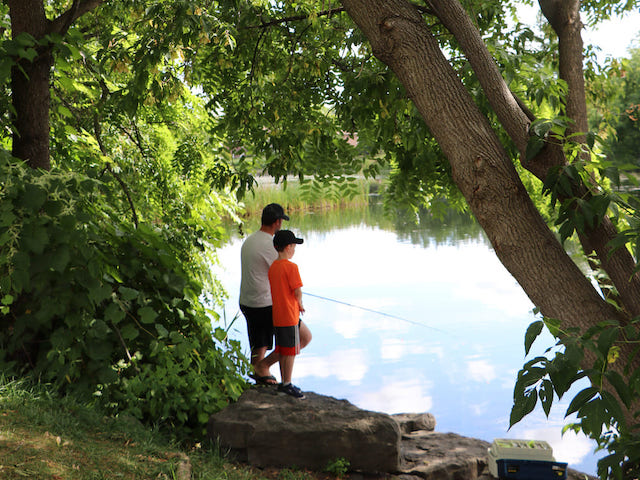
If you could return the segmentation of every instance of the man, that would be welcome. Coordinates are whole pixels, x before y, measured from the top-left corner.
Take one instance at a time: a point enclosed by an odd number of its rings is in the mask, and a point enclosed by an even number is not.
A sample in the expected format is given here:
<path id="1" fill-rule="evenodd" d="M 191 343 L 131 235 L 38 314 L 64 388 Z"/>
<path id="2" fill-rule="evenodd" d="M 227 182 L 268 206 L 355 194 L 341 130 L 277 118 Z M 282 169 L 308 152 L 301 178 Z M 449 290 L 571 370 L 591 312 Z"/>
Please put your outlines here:
<path id="1" fill-rule="evenodd" d="M 247 321 L 247 328 L 251 352 L 251 361 L 254 371 L 251 376 L 258 384 L 269 385 L 277 383 L 276 379 L 270 374 L 269 369 L 279 358 L 278 354 L 274 352 L 265 357 L 267 351 L 273 349 L 273 342 L 274 332 L 272 320 L 272 304 L 268 274 L 269 267 L 278 256 L 273 244 L 273 235 L 281 229 L 283 220 L 290 220 L 281 205 L 273 203 L 263 207 L 261 222 L 261 228 L 249 236 L 244 242 L 241 248 L 241 281 L 239 301 L 241 310 Z"/>

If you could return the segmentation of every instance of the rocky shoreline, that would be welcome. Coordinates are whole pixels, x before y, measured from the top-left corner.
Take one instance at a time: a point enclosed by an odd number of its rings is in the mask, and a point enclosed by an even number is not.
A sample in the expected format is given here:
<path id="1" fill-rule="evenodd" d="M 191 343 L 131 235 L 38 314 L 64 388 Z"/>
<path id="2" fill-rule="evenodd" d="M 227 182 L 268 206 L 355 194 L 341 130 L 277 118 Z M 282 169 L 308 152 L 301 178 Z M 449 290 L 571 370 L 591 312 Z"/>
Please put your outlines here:
<path id="1" fill-rule="evenodd" d="M 436 420 L 428 413 L 390 415 L 359 409 L 347 401 L 305 391 L 306 399 L 300 400 L 278 394 L 274 388 L 263 387 L 246 390 L 238 401 L 209 418 L 208 436 L 228 450 L 233 459 L 259 467 L 297 467 L 320 471 L 324 470 L 329 462 L 342 458 L 347 460 L 353 472 L 349 477 L 355 480 L 364 479 L 433 480 L 486 480 L 493 479 L 488 470 L 487 459 L 488 442 L 451 433 L 435 432 Z M 595 480 L 595 477 L 569 469 L 568 479 Z"/>

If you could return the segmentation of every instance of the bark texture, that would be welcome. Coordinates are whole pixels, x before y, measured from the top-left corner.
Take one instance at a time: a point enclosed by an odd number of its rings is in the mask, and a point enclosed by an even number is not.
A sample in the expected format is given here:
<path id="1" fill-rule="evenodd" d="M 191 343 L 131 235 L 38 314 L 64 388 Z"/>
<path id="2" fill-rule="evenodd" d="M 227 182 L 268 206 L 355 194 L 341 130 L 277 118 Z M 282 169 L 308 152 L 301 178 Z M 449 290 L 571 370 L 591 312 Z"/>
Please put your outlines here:
<path id="1" fill-rule="evenodd" d="M 13 138 L 12 155 L 26 161 L 32 168 L 50 169 L 49 150 L 49 117 L 50 99 L 49 82 L 52 59 L 51 53 L 42 51 L 33 62 L 23 59 L 12 69 L 11 82 L 13 105 L 15 109 L 15 132 Z M 45 15 L 44 6 L 41 0 L 9 0 L 12 33 L 13 39 L 22 33 L 28 33 L 38 40 L 48 33 L 48 21 Z"/>
<path id="2" fill-rule="evenodd" d="M 588 118 L 583 67 L 583 44 L 581 36 L 583 25 L 580 19 L 580 0 L 539 0 L 541 11 L 558 37 L 559 49 L 559 77 L 566 82 L 568 88 L 565 109 L 566 115 L 574 121 L 568 128 L 568 134 L 576 134 L 573 140 L 584 143 L 585 134 L 588 130 Z M 618 299 L 627 315 L 628 320 L 640 315 L 640 273 L 634 273 L 635 262 L 629 251 L 625 247 L 614 251 L 607 245 L 617 236 L 617 231 L 610 218 L 605 216 L 600 224 L 583 232 L 579 236 L 585 255 L 596 254 L 604 271 L 606 272 L 619 293 Z M 594 193 L 581 185 L 576 193 L 584 198 Z"/>
<path id="3" fill-rule="evenodd" d="M 12 68 L 11 79 L 12 100 L 15 111 L 15 132 L 13 136 L 12 155 L 26 161 L 33 168 L 50 169 L 49 141 L 50 129 L 49 114 L 51 100 L 50 91 L 50 82 L 53 59 L 51 48 L 47 46 L 42 46 L 38 48 L 38 55 L 32 62 L 21 58 L 18 65 Z M 8 0 L 13 39 L 24 32 L 39 40 L 43 39 L 47 34 L 56 33 L 64 35 L 75 20 L 100 5 L 103 0 L 75 0 L 69 10 L 54 20 L 50 20 L 46 17 L 43 0 Z"/>

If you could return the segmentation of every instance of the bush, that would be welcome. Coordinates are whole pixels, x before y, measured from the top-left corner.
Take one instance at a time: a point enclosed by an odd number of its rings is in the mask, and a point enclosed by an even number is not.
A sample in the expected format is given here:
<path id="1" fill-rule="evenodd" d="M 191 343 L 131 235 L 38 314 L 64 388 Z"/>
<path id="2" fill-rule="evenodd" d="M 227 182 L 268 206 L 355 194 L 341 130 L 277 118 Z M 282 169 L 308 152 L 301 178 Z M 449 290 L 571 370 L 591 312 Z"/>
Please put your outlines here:
<path id="1" fill-rule="evenodd" d="M 228 340 L 222 328 L 212 331 L 211 320 L 200 300 L 204 292 L 197 266 L 193 265 L 199 243 L 160 225 L 140 224 L 136 227 L 126 222 L 109 202 L 111 194 L 109 185 L 89 176 L 58 171 L 41 172 L 4 160 L 0 165 L 1 192 L 0 197 L 0 312 L 3 318 L 0 333 L 0 364 L 4 370 L 32 374 L 62 390 L 89 397 L 117 412 L 126 412 L 146 422 L 169 425 L 185 434 L 201 434 L 208 416 L 239 396 L 246 384 L 240 375 L 247 372 L 247 361 L 241 353 L 238 342 Z"/>

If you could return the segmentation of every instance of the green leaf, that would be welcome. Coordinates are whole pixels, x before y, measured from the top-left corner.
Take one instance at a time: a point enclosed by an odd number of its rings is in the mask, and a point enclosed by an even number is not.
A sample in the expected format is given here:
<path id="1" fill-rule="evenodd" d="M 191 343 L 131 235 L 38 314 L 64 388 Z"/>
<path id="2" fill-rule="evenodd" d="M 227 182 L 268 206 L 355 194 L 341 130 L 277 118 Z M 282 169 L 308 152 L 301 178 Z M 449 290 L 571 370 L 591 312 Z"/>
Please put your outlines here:
<path id="1" fill-rule="evenodd" d="M 37 51 L 33 48 L 28 48 L 26 49 L 21 49 L 19 52 L 19 56 L 28 60 L 31 62 L 36 58 L 38 57 L 38 55 Z"/>
<path id="2" fill-rule="evenodd" d="M 105 320 L 114 324 L 119 323 L 125 317 L 125 313 L 117 303 L 112 302 L 108 306 L 105 311 Z"/>
<path id="3" fill-rule="evenodd" d="M 533 411 L 537 402 L 538 396 L 536 390 L 530 390 L 532 391 L 525 392 L 524 396 L 517 399 L 515 399 L 510 416 L 510 427 L 511 427 L 520 421 L 520 420 Z"/>
<path id="4" fill-rule="evenodd" d="M 154 309 L 148 306 L 146 306 L 139 309 L 137 313 L 140 317 L 141 322 L 146 324 L 150 324 L 154 322 L 158 315 Z"/>
<path id="5" fill-rule="evenodd" d="M 69 263 L 71 256 L 69 249 L 66 245 L 62 245 L 57 248 L 50 260 L 50 265 L 53 270 L 61 274 L 66 268 Z"/>
<path id="6" fill-rule="evenodd" d="M 94 360 L 102 361 L 108 359 L 111 355 L 113 349 L 112 345 L 102 339 L 98 339 L 91 342 L 87 345 L 86 352 L 89 357 Z"/>
<path id="7" fill-rule="evenodd" d="M 592 399 L 599 394 L 599 390 L 595 387 L 590 386 L 584 389 L 577 394 L 572 400 L 565 414 L 565 417 L 570 415 L 583 407 Z"/>
<path id="8" fill-rule="evenodd" d="M 549 416 L 551 407 L 553 402 L 554 394 L 554 389 L 553 385 L 551 381 L 547 379 L 543 380 L 539 390 L 539 397 L 541 401 L 544 412 L 547 417 Z"/>
<path id="9" fill-rule="evenodd" d="M 219 327 L 217 327 L 214 331 L 214 338 L 221 342 L 225 340 L 227 337 L 227 332 L 223 329 Z"/>
<path id="10" fill-rule="evenodd" d="M 554 337 L 558 337 L 560 333 L 561 321 L 558 319 L 554 319 L 545 317 L 543 320 L 544 323 L 547 328 Z"/>
<path id="11" fill-rule="evenodd" d="M 597 347 L 602 356 L 606 358 L 612 345 L 616 341 L 618 336 L 620 332 L 618 328 L 614 327 L 609 327 L 602 332 L 598 338 L 597 343 Z"/>
<path id="12" fill-rule="evenodd" d="M 625 416 L 618 400 L 615 396 L 610 393 L 606 391 L 602 391 L 602 403 L 603 405 L 612 417 L 611 421 L 606 421 L 609 425 L 613 422 L 617 423 L 620 429 L 624 431 L 625 429 Z"/>
<path id="13" fill-rule="evenodd" d="M 526 161 L 530 161 L 534 159 L 538 155 L 545 145 L 545 141 L 541 138 L 537 136 L 531 136 L 527 143 L 525 155 Z"/>
<path id="14" fill-rule="evenodd" d="M 609 370 L 605 372 L 605 376 L 614 388 L 616 392 L 623 402 L 625 406 L 629 408 L 633 400 L 633 396 L 631 391 L 629 387 L 621 375 L 617 372 L 613 370 Z"/>
<path id="15" fill-rule="evenodd" d="M 120 331 L 121 336 L 126 340 L 132 340 L 138 337 L 139 335 L 139 330 L 134 324 L 128 323 L 121 328 Z"/>
<path id="16" fill-rule="evenodd" d="M 37 254 L 42 254 L 49 241 L 49 236 L 45 227 L 29 225 L 30 228 L 25 228 L 23 232 L 22 239 L 27 250 L 29 250 Z"/>
<path id="17" fill-rule="evenodd" d="M 528 354 L 533 343 L 538 336 L 541 332 L 545 322 L 540 321 L 536 321 L 529 325 L 525 335 L 525 355 L 529 355 Z"/>
<path id="18" fill-rule="evenodd" d="M 124 300 L 129 301 L 130 301 L 138 297 L 139 293 L 139 291 L 135 289 L 130 288 L 123 286 L 119 286 L 118 290 Z"/>
<path id="19" fill-rule="evenodd" d="M 110 297 L 112 290 L 111 286 L 107 284 L 98 284 L 98 285 L 89 289 L 89 296 L 90 300 L 97 304 L 98 304 Z"/>
<path id="20" fill-rule="evenodd" d="M 25 185 L 24 193 L 21 200 L 21 205 L 29 209 L 33 212 L 37 212 L 43 205 L 46 200 L 48 195 L 46 190 L 39 185 L 28 183 L 30 184 Z"/>
<path id="21" fill-rule="evenodd" d="M 169 335 L 169 331 L 161 324 L 155 324 L 155 328 L 159 335 L 159 338 L 164 338 L 168 336 Z"/>

